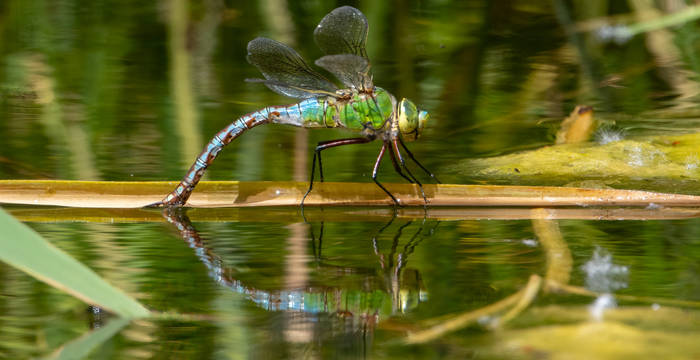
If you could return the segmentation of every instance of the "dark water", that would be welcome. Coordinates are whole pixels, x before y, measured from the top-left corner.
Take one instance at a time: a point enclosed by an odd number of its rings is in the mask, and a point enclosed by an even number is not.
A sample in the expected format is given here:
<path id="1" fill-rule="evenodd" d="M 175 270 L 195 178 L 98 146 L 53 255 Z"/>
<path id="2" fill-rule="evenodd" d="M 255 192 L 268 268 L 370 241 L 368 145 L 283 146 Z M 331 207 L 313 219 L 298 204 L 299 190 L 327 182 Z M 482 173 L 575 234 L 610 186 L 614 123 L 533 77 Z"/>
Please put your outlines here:
<path id="1" fill-rule="evenodd" d="M 630 220 L 595 220 L 595 216 L 570 215 L 547 224 L 560 230 L 571 264 L 557 267 L 551 250 L 526 215 L 507 221 L 508 210 L 473 215 L 393 217 L 390 210 L 336 209 L 311 213 L 307 222 L 294 210 L 242 210 L 236 217 L 207 217 L 195 211 L 169 220 L 192 229 L 185 237 L 164 219 L 152 222 L 77 222 L 57 211 L 53 221 L 28 222 L 39 233 L 154 310 L 198 315 L 197 320 L 140 320 L 130 324 L 90 354 L 91 358 L 542 358 L 699 357 L 700 348 L 695 341 L 700 331 L 700 221 L 692 210 L 664 217 L 651 210 Z M 245 60 L 247 41 L 262 35 L 290 43 L 310 60 L 321 55 L 312 40 L 313 29 L 322 16 L 341 3 L 265 1 L 257 3 L 154 1 L 40 1 L 0 1 L 0 179 L 178 180 L 210 136 L 242 114 L 267 106 L 292 102 L 244 79 L 260 76 Z M 410 149 L 446 183 L 474 183 L 469 174 L 447 171 L 456 161 L 505 154 L 551 144 L 557 124 L 579 103 L 594 106 L 598 120 L 630 137 L 698 131 L 697 24 L 693 22 L 667 30 L 662 46 L 641 34 L 622 44 L 600 42 L 592 33 L 574 31 L 604 17 L 641 12 L 623 2 L 599 2 L 597 8 L 558 1 L 534 4 L 526 1 L 421 2 L 351 2 L 366 14 L 371 25 L 368 46 L 375 83 L 430 110 L 433 118 L 422 138 Z M 0 358 L 41 357 L 114 318 L 92 314 L 84 303 L 3 264 L 0 268 Z M 335 130 L 307 131 L 271 124 L 249 132 L 227 147 L 208 172 L 209 180 L 305 180 L 313 144 L 349 135 Z M 508 311 L 497 312 L 423 345 L 404 345 L 401 340 L 443 315 L 442 321 L 494 304 L 525 287 L 531 275 L 567 277 L 569 285 L 612 295 L 615 305 L 570 292 L 540 292 L 532 304 L 495 331 L 488 322 Z M 334 149 L 323 154 L 329 181 L 368 181 L 379 144 Z M 402 181 L 385 162 L 381 175 L 386 182 Z M 41 210 L 9 208 L 15 213 Z"/>

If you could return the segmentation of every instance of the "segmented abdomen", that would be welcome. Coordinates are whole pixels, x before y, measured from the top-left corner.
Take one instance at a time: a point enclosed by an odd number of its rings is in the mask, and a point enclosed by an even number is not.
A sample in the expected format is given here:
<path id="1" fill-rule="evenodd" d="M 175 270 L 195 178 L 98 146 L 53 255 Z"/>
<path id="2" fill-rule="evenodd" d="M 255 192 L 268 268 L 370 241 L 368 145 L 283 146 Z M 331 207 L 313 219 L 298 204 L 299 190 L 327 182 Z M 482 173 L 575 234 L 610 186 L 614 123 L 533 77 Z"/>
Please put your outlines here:
<path id="1" fill-rule="evenodd" d="M 203 175 L 207 167 L 212 163 L 224 146 L 228 144 L 247 130 L 259 125 L 271 122 L 273 114 L 271 112 L 269 107 L 261 110 L 242 116 L 217 133 L 208 143 L 192 165 L 177 187 L 168 195 L 163 199 L 162 203 L 169 205 L 184 205 L 191 194 L 192 191 Z"/>

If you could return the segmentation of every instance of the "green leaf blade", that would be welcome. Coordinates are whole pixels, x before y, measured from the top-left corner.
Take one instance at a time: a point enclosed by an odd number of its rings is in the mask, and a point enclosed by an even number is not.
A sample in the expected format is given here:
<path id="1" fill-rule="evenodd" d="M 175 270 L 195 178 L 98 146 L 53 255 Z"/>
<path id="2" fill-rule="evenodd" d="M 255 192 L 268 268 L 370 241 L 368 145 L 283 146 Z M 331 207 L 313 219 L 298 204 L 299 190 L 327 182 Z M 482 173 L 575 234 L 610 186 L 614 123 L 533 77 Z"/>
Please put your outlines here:
<path id="1" fill-rule="evenodd" d="M 141 304 L 123 292 L 108 283 L 92 270 L 42 238 L 38 233 L 0 209 L 0 260 L 5 262 L 54 287 L 62 290 L 88 303 L 99 306 L 126 318 L 137 318 L 149 316 L 150 312 Z"/>

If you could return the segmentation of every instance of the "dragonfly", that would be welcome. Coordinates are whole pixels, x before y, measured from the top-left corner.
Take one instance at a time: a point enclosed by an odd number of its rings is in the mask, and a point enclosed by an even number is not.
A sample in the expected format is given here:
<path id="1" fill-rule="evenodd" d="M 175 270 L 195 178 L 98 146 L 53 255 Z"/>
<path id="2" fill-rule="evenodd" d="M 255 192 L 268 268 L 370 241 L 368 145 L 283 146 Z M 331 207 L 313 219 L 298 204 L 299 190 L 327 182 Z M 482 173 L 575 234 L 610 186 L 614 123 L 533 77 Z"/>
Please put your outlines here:
<path id="1" fill-rule="evenodd" d="M 399 101 L 385 89 L 374 86 L 366 50 L 366 44 L 369 26 L 367 19 L 361 11 L 353 7 L 343 6 L 333 10 L 322 19 L 314 31 L 314 39 L 325 55 L 313 62 L 337 78 L 344 87 L 339 87 L 315 70 L 291 47 L 269 38 L 259 37 L 249 42 L 247 48 L 247 61 L 259 69 L 265 79 L 245 79 L 249 82 L 261 83 L 278 94 L 299 99 L 298 103 L 282 106 L 269 106 L 242 116 L 217 133 L 208 143 L 175 189 L 154 206 L 175 207 L 184 206 L 206 170 L 224 147 L 245 132 L 257 126 L 272 123 L 308 128 L 341 128 L 360 133 L 355 137 L 319 142 L 314 151 L 309 186 L 300 203 L 301 208 L 313 187 L 316 163 L 318 162 L 320 182 L 324 181 L 321 152 L 326 149 L 354 144 L 361 144 L 380 140 L 382 145 L 372 170 L 372 179 L 389 197 L 395 206 L 401 202 L 377 180 L 380 163 L 387 152 L 396 172 L 409 182 L 417 184 L 426 205 L 428 204 L 422 185 L 409 170 L 401 150 L 436 182 L 440 183 L 433 173 L 421 164 L 409 150 L 405 142 L 417 140 L 430 117 L 427 111 L 418 109 L 412 101 L 404 98 Z"/>

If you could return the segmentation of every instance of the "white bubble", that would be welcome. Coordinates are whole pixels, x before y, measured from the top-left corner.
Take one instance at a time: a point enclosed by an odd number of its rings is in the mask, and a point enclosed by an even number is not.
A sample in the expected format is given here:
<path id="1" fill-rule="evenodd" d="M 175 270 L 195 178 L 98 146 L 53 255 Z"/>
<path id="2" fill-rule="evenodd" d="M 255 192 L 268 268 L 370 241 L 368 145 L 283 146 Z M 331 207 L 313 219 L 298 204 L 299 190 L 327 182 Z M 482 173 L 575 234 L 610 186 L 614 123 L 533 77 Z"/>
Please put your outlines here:
<path id="1" fill-rule="evenodd" d="M 538 244 L 537 240 L 533 239 L 524 239 L 520 242 L 525 245 L 530 247 L 534 247 L 538 246 Z"/>
<path id="2" fill-rule="evenodd" d="M 597 143 L 602 145 L 618 141 L 623 140 L 625 136 L 625 131 L 620 129 L 614 129 L 608 128 L 606 129 L 602 129 L 595 133 L 595 138 Z"/>
<path id="3" fill-rule="evenodd" d="M 613 264 L 612 257 L 608 252 L 597 246 L 590 260 L 585 263 L 581 268 L 585 274 L 585 285 L 587 289 L 597 292 L 606 293 L 627 287 L 627 282 L 628 268 L 625 266 Z"/>
<path id="4" fill-rule="evenodd" d="M 604 312 L 607 309 L 616 307 L 616 302 L 613 296 L 609 293 L 605 293 L 597 297 L 595 301 L 590 305 L 589 310 L 590 313 L 593 318 L 598 321 L 602 321 Z"/>

